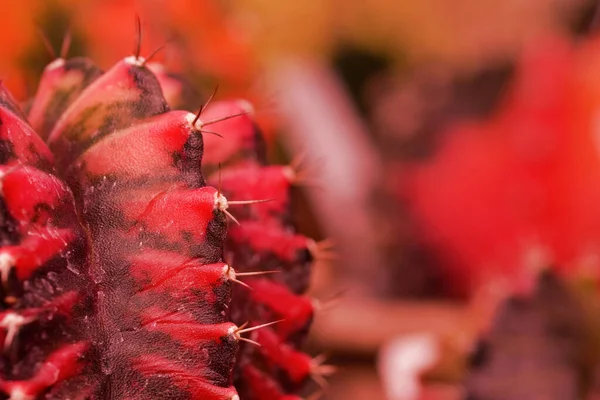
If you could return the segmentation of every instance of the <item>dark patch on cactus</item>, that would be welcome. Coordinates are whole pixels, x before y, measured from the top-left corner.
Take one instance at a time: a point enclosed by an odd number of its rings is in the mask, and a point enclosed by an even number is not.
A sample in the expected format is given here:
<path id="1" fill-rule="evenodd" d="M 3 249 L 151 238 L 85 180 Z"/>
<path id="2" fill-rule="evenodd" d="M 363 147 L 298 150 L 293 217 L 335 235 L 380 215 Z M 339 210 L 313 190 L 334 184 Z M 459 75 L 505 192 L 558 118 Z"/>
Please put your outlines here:
<path id="1" fill-rule="evenodd" d="M 192 133 L 184 146 L 182 153 L 178 153 L 174 158 L 175 163 L 179 170 L 184 174 L 186 183 L 191 187 L 201 187 L 206 185 L 204 178 L 197 166 L 200 165 L 203 153 L 203 145 L 202 134 L 197 131 Z"/>
<path id="2" fill-rule="evenodd" d="M 18 243 L 20 239 L 20 236 L 17 227 L 17 223 L 14 218 L 10 215 L 5 202 L 3 198 L 0 198 L 0 216 L 1 220 L 0 225 L 0 246 L 12 245 Z"/>
<path id="3" fill-rule="evenodd" d="M 0 139 L 0 163 L 4 164 L 8 162 L 10 160 L 15 158 L 15 155 L 13 146 L 11 142 L 7 140 Z M 2 126 L 2 121 L 0 118 L 0 126 Z"/>

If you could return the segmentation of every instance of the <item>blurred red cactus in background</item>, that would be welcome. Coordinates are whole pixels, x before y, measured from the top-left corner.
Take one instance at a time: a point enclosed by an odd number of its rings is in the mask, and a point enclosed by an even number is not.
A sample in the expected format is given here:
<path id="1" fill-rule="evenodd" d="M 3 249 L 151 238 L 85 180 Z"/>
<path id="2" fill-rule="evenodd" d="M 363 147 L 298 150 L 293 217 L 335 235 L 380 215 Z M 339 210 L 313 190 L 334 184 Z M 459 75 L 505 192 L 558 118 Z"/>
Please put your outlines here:
<path id="1" fill-rule="evenodd" d="M 462 294 L 468 293 L 486 278 L 499 277 L 514 279 L 528 274 L 528 256 L 542 252 L 544 260 L 558 266 L 562 271 L 571 271 L 584 263 L 597 267 L 600 254 L 600 144 L 598 135 L 600 110 L 600 40 L 594 40 L 576 47 L 559 38 L 550 38 L 527 48 L 520 61 L 515 79 L 501 106 L 489 119 L 464 121 L 451 126 L 443 135 L 439 151 L 433 160 L 423 165 L 413 165 L 406 184 L 407 195 L 428 240 L 441 250 L 455 289 Z"/>

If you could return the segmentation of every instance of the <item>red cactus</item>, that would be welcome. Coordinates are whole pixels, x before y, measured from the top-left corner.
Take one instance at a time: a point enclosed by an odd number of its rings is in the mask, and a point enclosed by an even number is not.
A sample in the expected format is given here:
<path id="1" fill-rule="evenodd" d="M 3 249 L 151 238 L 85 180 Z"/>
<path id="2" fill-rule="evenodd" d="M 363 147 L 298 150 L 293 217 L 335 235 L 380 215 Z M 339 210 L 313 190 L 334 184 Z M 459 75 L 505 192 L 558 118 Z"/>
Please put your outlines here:
<path id="1" fill-rule="evenodd" d="M 427 239 L 441 250 L 456 290 L 463 294 L 469 293 L 482 279 L 501 276 L 505 278 L 520 279 L 524 273 L 527 255 L 533 249 L 542 249 L 547 255 L 548 261 L 560 266 L 563 271 L 572 270 L 585 259 L 592 260 L 600 254 L 600 216 L 597 205 L 600 200 L 600 167 L 597 149 L 598 93 L 598 39 L 575 48 L 563 40 L 553 39 L 529 47 L 521 59 L 515 80 L 500 109 L 487 121 L 466 121 L 452 127 L 445 133 L 444 142 L 435 158 L 427 164 L 415 166 L 410 175 L 408 197 Z"/>
<path id="2" fill-rule="evenodd" d="M 303 295 L 308 283 L 312 241 L 294 232 L 289 209 L 289 192 L 295 176 L 291 167 L 264 166 L 258 131 L 247 103 L 238 101 L 214 102 L 197 114 L 169 109 L 158 80 L 141 57 L 127 57 L 103 74 L 87 59 L 56 60 L 47 66 L 27 119 L 8 92 L 0 87 L 0 172 L 1 186 L 0 271 L 2 276 L 0 330 L 4 336 L 0 366 L 0 390 L 13 399 L 155 399 L 238 399 L 238 391 L 247 399 L 289 399 L 309 376 L 326 370 L 297 350 L 312 318 L 312 301 Z M 226 236 L 228 207 L 239 204 L 224 195 L 237 199 L 275 199 L 266 203 L 240 202 L 238 217 L 243 223 Z M 260 343 L 263 347 L 244 346 L 235 361 L 240 340 Z M 233 287 L 243 275 L 256 275 L 245 284 Z M 214 186 L 206 186 L 203 171 Z"/>

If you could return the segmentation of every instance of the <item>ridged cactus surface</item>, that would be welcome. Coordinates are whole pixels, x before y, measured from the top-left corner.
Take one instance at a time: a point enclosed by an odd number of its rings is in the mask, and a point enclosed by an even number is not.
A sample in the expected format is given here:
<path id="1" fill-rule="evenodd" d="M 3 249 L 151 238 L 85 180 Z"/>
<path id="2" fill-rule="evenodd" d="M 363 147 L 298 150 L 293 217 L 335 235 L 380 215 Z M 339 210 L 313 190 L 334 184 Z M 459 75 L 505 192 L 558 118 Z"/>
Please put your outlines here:
<path id="1" fill-rule="evenodd" d="M 131 55 L 104 73 L 86 58 L 56 59 L 45 68 L 37 93 L 25 113 L 4 87 L 0 87 L 0 296 L 2 310 L 0 314 L 0 393 L 12 400 L 37 399 L 291 399 L 304 382 L 323 367 L 298 349 L 313 317 L 313 302 L 305 294 L 316 244 L 295 231 L 290 213 L 290 189 L 297 177 L 293 167 L 267 165 L 251 105 L 241 100 L 213 101 L 197 113 L 171 109 L 164 95 L 177 96 L 176 89 L 161 67 Z"/>

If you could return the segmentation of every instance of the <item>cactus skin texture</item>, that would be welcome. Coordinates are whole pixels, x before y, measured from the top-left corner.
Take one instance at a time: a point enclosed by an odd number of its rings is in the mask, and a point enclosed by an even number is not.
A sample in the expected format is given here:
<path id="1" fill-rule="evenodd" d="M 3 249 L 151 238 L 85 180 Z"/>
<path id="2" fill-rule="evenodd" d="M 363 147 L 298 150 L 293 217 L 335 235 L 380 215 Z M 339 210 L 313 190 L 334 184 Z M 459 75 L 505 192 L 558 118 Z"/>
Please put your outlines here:
<path id="1" fill-rule="evenodd" d="M 313 303 L 305 294 L 315 243 L 293 231 L 289 205 L 295 170 L 286 166 L 266 166 L 259 133 L 248 104 L 242 101 L 214 101 L 198 116 L 186 111 L 170 110 L 160 85 L 168 84 L 158 67 L 156 76 L 140 57 L 128 57 L 103 73 L 87 59 L 56 60 L 47 66 L 27 117 L 4 87 L 0 87 L 0 264 L 2 309 L 0 313 L 0 398 L 15 399 L 296 399 L 295 393 L 320 366 L 298 349 L 312 319 Z M 228 228 L 229 203 L 225 196 L 238 200 L 274 198 L 273 202 L 242 204 L 233 212 L 242 224 Z M 244 276 L 243 272 L 280 271 L 276 274 Z M 278 320 L 284 321 L 258 329 L 251 328 Z M 204 133 L 205 128 L 225 137 Z M 175 98 L 176 87 L 167 91 Z M 239 283 L 242 278 L 251 289 Z M 258 341 L 260 346 L 242 340 Z"/>

